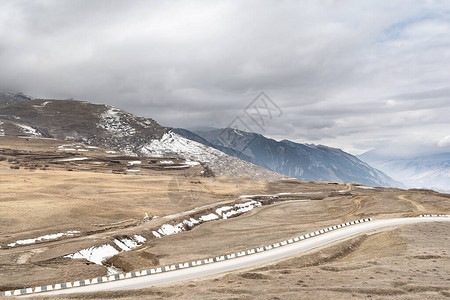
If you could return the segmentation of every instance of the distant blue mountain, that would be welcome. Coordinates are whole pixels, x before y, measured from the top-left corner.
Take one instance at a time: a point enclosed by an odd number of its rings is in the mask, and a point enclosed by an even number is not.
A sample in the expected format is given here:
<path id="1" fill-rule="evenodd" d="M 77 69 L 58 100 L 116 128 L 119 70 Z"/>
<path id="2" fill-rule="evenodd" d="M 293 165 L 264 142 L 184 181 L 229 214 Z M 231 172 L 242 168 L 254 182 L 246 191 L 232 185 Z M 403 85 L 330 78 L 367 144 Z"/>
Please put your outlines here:
<path id="1" fill-rule="evenodd" d="M 358 157 L 385 172 L 397 180 L 399 180 L 407 186 L 411 188 L 428 188 L 443 192 L 450 193 L 450 153 L 441 153 L 429 155 L 424 155 L 416 157 L 404 159 L 394 158 L 384 156 L 378 154 L 374 151 L 370 151 L 358 156 Z"/>
<path id="2" fill-rule="evenodd" d="M 325 146 L 295 143 L 288 140 L 278 141 L 267 138 L 262 135 L 229 128 L 206 131 L 191 132 L 183 129 L 173 129 L 180 135 L 220 150 L 226 153 L 273 171 L 302 180 L 333 181 L 341 181 L 358 183 L 370 186 L 402 187 L 401 183 L 395 181 L 380 171 L 363 162 L 355 156 L 338 149 Z"/>

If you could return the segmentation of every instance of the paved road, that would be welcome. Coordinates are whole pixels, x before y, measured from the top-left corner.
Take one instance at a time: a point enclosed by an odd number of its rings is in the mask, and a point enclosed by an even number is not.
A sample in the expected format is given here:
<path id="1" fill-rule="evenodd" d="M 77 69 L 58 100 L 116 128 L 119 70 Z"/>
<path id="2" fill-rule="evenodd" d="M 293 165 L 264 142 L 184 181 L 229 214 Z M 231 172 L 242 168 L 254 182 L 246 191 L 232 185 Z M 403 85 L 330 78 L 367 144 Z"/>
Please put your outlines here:
<path id="1" fill-rule="evenodd" d="M 419 217 L 415 218 L 402 218 L 379 220 L 358 224 L 346 227 L 310 238 L 302 241 L 277 248 L 271 250 L 237 258 L 199 266 L 162 273 L 93 285 L 41 293 L 44 295 L 51 295 L 72 293 L 105 291 L 120 290 L 137 289 L 189 280 L 210 275 L 212 275 L 267 263 L 312 249 L 359 234 L 387 227 L 408 224 L 430 222 L 449 222 L 450 218 L 446 217 Z"/>

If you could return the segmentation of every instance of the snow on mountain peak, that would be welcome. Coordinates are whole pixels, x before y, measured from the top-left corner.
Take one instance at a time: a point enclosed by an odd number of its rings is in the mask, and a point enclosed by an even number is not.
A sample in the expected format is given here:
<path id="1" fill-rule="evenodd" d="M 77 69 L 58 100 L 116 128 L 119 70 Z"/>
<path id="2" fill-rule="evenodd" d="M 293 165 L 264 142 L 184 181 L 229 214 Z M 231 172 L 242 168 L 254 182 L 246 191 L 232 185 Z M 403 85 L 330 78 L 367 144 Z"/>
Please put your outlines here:
<path id="1" fill-rule="evenodd" d="M 156 139 L 151 141 L 140 149 L 141 153 L 147 156 L 160 157 L 175 156 L 179 156 L 185 159 L 204 162 L 211 162 L 218 158 L 225 156 L 226 154 L 220 151 L 191 140 L 185 138 L 171 131 L 165 133 L 161 139 L 157 140 Z"/>
<path id="2" fill-rule="evenodd" d="M 196 161 L 204 163 L 213 171 L 215 175 L 227 175 L 235 177 L 249 176 L 255 179 L 264 180 L 274 180 L 283 178 L 283 175 L 264 169 L 253 164 L 228 155 L 221 151 L 194 141 L 183 137 L 171 131 L 164 133 L 161 139 L 154 139 L 139 149 L 140 154 L 144 156 L 159 157 L 177 156 L 190 161 Z"/>

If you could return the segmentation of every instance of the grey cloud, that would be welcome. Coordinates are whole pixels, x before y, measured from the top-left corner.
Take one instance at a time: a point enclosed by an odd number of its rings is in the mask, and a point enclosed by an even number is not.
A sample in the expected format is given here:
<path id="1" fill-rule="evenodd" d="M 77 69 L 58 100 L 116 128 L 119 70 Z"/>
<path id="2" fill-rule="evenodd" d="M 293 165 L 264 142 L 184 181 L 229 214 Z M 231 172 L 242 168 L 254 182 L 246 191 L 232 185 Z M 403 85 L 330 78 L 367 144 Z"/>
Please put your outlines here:
<path id="1" fill-rule="evenodd" d="M 203 126 L 223 127 L 243 113 L 243 109 L 261 91 L 265 91 L 283 111 L 282 117 L 271 121 L 262 133 L 279 138 L 327 144 L 355 152 L 363 149 L 383 147 L 388 144 L 398 152 L 424 149 L 421 141 L 434 146 L 450 133 L 448 91 L 450 50 L 450 4 L 441 2 L 413 1 L 406 3 L 402 1 L 249 1 L 221 2 L 199 1 L 88 1 L 1 1 L 0 8 L 0 88 L 21 91 L 38 97 L 79 99 L 111 104 L 141 115 L 154 118 L 164 125 L 180 127 Z M 438 151 L 450 151 L 450 146 L 443 146 Z"/>

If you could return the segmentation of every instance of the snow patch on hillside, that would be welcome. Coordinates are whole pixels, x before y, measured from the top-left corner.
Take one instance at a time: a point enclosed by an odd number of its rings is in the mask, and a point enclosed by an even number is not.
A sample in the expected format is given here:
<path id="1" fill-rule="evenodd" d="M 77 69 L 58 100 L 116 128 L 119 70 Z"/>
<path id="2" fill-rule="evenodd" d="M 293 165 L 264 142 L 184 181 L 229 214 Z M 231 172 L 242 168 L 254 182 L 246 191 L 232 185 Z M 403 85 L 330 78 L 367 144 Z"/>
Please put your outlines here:
<path id="1" fill-rule="evenodd" d="M 33 244 L 39 241 L 40 242 L 48 240 L 54 240 L 64 236 L 72 236 L 81 232 L 79 231 L 73 230 L 63 233 L 59 233 L 46 235 L 34 238 L 27 239 L 23 240 L 17 240 L 16 242 L 10 243 L 7 245 L 10 247 L 15 247 L 19 245 L 28 245 Z"/>
<path id="2" fill-rule="evenodd" d="M 105 129 L 109 133 L 114 135 L 118 137 L 122 137 L 134 135 L 136 133 L 136 129 L 132 127 L 126 119 L 122 120 L 124 113 L 120 110 L 116 108 L 108 106 L 108 110 L 101 114 L 100 118 L 100 122 L 98 123 L 98 127 Z"/>
<path id="3" fill-rule="evenodd" d="M 35 129 L 29 126 L 21 124 L 17 124 L 18 127 L 20 127 L 23 133 L 30 136 L 40 137 L 43 135 L 40 133 Z"/>
<path id="4" fill-rule="evenodd" d="M 181 157 L 190 161 L 212 162 L 218 158 L 226 156 L 226 154 L 220 151 L 191 140 L 185 138 L 173 132 L 170 131 L 165 133 L 161 139 L 157 140 L 153 140 L 149 143 L 143 146 L 140 150 L 144 155 L 154 157 L 165 157 L 176 156 Z"/>
<path id="5" fill-rule="evenodd" d="M 107 244 L 97 247 L 93 246 L 89 248 L 85 249 L 83 249 L 75 253 L 64 256 L 65 258 L 80 259 L 85 259 L 99 265 L 102 265 L 102 262 L 107 259 L 115 255 L 119 254 L 119 251 L 117 250 L 112 246 L 108 244 Z"/>
<path id="6" fill-rule="evenodd" d="M 131 239 L 127 238 L 123 238 L 121 239 L 115 239 L 114 242 L 122 251 L 129 251 L 140 246 L 139 243 Z"/>
<path id="7" fill-rule="evenodd" d="M 166 224 L 162 225 L 158 232 L 161 235 L 171 235 L 182 232 L 184 229 L 184 227 L 182 223 L 181 223 L 174 225 Z"/>
<path id="8" fill-rule="evenodd" d="M 206 165 L 211 170 L 214 175 L 218 176 L 225 175 L 233 177 L 239 177 L 248 176 L 256 180 L 275 180 L 283 178 L 284 176 L 262 168 L 255 165 L 232 156 L 228 155 L 221 151 L 211 147 L 183 137 L 171 131 L 164 133 L 160 139 L 155 139 L 137 149 L 136 153 L 143 156 L 152 157 L 178 157 L 188 161 L 184 165 L 189 166 L 198 165 L 193 162 Z"/>
<path id="9" fill-rule="evenodd" d="M 175 163 L 171 160 L 163 160 L 158 163 L 162 164 L 171 164 Z"/>
<path id="10" fill-rule="evenodd" d="M 184 220 L 183 223 L 190 227 L 194 227 L 196 225 L 200 223 L 198 220 L 191 218 L 188 220 Z"/>
<path id="11" fill-rule="evenodd" d="M 361 186 L 356 186 L 356 188 L 364 189 L 368 189 L 371 190 L 376 189 L 374 187 L 359 185 Z"/>
<path id="12" fill-rule="evenodd" d="M 200 217 L 200 220 L 204 222 L 215 220 L 220 218 L 216 215 L 217 214 L 211 213 L 210 214 L 203 216 Z"/>
<path id="13" fill-rule="evenodd" d="M 80 161 L 90 159 L 87 157 L 77 157 L 75 158 L 61 159 L 57 161 L 65 162 L 74 161 Z"/>
<path id="14" fill-rule="evenodd" d="M 132 237 L 128 237 L 118 238 L 114 239 L 114 243 L 120 250 L 118 250 L 110 244 L 105 244 L 97 247 L 93 246 L 92 247 L 80 250 L 78 252 L 64 256 L 65 258 L 78 259 L 85 259 L 99 265 L 103 265 L 103 262 L 107 259 L 124 251 L 129 251 L 140 246 L 145 243 L 146 239 L 140 235 L 135 235 Z"/>
<path id="15" fill-rule="evenodd" d="M 142 244 L 146 242 L 147 239 L 140 235 L 134 235 L 134 238 L 137 242 Z"/>
<path id="16" fill-rule="evenodd" d="M 216 210 L 216 213 L 220 215 L 223 219 L 227 219 L 232 216 L 241 214 L 254 209 L 254 208 L 262 206 L 262 203 L 258 201 L 253 200 L 243 203 L 239 203 L 232 206 L 223 207 Z"/>
<path id="17" fill-rule="evenodd" d="M 261 202 L 253 200 L 243 203 L 238 203 L 231 206 L 226 206 L 220 207 L 216 209 L 215 213 L 209 213 L 209 214 L 200 216 L 197 220 L 191 217 L 189 220 L 186 219 L 179 223 L 174 225 L 170 224 L 165 224 L 160 227 L 157 231 L 152 231 L 152 234 L 157 238 L 161 238 L 165 236 L 177 234 L 190 229 L 202 223 L 217 220 L 221 218 L 228 219 L 229 217 L 239 215 L 258 207 L 262 206 Z"/>
<path id="18" fill-rule="evenodd" d="M 50 103 L 50 101 L 46 101 L 38 105 L 32 105 L 35 109 L 39 109 L 40 110 Z"/>

